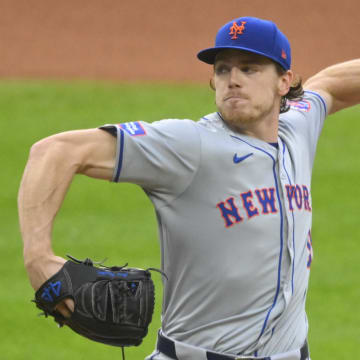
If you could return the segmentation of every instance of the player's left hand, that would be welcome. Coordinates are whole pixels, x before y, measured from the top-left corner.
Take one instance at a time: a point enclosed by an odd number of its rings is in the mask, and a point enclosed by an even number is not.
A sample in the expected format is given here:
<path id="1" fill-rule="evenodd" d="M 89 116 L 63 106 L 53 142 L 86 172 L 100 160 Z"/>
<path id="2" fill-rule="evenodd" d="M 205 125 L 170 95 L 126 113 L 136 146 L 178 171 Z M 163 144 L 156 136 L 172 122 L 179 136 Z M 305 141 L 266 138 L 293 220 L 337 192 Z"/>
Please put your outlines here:
<path id="1" fill-rule="evenodd" d="M 25 266 L 32 286 L 36 292 L 44 282 L 45 282 L 60 270 L 67 261 L 63 258 L 52 254 L 47 256 L 40 256 L 31 260 L 27 259 L 25 262 Z M 71 298 L 67 298 L 60 302 L 56 306 L 56 310 L 60 313 L 66 318 L 70 318 L 74 310 L 74 302 Z"/>
<path id="2" fill-rule="evenodd" d="M 95 266 L 89 258 L 81 261 L 69 256 L 70 262 L 58 257 L 58 264 L 51 269 L 53 270 L 61 266 L 59 270 L 49 278 L 36 290 L 34 303 L 42 310 L 46 316 L 51 315 L 60 326 L 66 325 L 79 334 L 92 340 L 115 346 L 126 346 L 139 345 L 147 333 L 152 317 L 155 299 L 154 294 L 154 285 L 149 271 L 136 268 L 118 267 L 106 267 L 102 265 Z M 48 273 L 39 275 L 32 271 L 33 280 L 36 288 L 40 275 L 46 277 Z"/>

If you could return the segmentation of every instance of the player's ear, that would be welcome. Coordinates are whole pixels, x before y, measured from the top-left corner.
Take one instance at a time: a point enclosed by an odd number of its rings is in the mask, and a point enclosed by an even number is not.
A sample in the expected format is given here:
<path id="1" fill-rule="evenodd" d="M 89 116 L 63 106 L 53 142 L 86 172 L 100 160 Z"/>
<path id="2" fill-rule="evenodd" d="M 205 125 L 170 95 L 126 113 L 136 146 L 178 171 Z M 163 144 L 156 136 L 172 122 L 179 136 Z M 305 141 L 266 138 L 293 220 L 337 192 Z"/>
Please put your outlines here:
<path id="1" fill-rule="evenodd" d="M 214 76 L 212 75 L 209 81 L 209 85 L 211 89 L 215 91 L 216 90 L 214 82 Z"/>
<path id="2" fill-rule="evenodd" d="M 285 96 L 289 91 L 294 79 L 294 73 L 290 70 L 288 70 L 281 75 L 280 74 L 278 86 L 279 94 L 281 96 Z"/>
<path id="3" fill-rule="evenodd" d="M 290 70 L 287 70 L 283 68 L 280 64 L 274 62 L 275 68 L 275 70 L 277 74 L 277 87 L 278 95 L 281 97 L 287 95 L 290 90 L 293 83 L 295 77 L 294 73 Z"/>

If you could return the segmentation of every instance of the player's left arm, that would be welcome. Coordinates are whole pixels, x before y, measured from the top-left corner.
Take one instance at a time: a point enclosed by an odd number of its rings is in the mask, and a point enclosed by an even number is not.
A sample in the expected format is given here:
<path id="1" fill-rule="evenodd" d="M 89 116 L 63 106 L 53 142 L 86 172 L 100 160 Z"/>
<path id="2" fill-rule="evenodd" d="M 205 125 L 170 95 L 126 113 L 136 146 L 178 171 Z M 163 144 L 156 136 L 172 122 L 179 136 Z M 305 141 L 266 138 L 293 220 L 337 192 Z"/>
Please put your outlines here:
<path id="1" fill-rule="evenodd" d="M 323 97 L 327 104 L 328 114 L 334 113 L 345 108 L 353 106 L 360 103 L 360 59 L 353 60 L 333 65 L 324 69 L 307 80 L 304 85 L 304 89 L 314 91 L 318 93 Z"/>

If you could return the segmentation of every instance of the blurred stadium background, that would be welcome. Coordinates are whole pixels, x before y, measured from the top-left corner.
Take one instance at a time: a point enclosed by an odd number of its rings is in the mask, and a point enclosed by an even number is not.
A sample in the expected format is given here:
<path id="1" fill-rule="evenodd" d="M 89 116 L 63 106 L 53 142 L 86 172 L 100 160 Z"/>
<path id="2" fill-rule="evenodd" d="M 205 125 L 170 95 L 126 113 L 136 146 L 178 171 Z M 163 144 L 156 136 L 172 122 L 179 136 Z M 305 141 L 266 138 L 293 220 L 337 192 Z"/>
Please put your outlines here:
<path id="1" fill-rule="evenodd" d="M 18 188 L 30 147 L 37 140 L 60 131 L 95 127 L 105 123 L 139 120 L 151 121 L 171 117 L 195 119 L 214 110 L 213 94 L 207 86 L 211 68 L 197 61 L 195 56 L 198 50 L 212 45 L 214 36 L 219 26 L 235 17 L 249 15 L 272 19 L 288 35 L 293 47 L 294 70 L 305 79 L 325 66 L 360 56 L 359 1 L 350 0 L 339 3 L 324 0 L 295 2 L 256 0 L 249 2 L 239 0 L 214 1 L 162 0 L 128 2 L 120 0 L 76 0 L 59 2 L 52 0 L 0 0 L 0 118 L 2 175 L 0 179 L 0 262 L 2 290 L 0 300 L 0 359 L 9 360 L 37 359 L 121 359 L 120 349 L 93 343 L 74 335 L 67 329 L 57 329 L 54 322 L 37 317 L 38 312 L 30 301 L 33 295 L 22 264 L 22 244 L 18 227 L 16 200 Z M 312 187 L 314 216 L 313 235 L 315 258 L 313 264 L 308 306 L 312 358 L 317 360 L 358 358 L 360 336 L 358 302 L 360 297 L 359 274 L 359 205 L 360 191 L 359 124 L 360 110 L 358 106 L 329 117 L 319 144 Z M 119 185 L 78 177 L 74 182 L 56 221 L 54 232 L 54 248 L 59 255 L 70 253 L 77 257 L 109 258 L 109 264 L 128 262 L 134 266 L 160 266 L 160 260 L 155 217 L 150 203 L 141 190 L 133 185 Z M 126 350 L 127 359 L 142 359 L 152 351 L 160 324 L 161 280 L 155 273 L 157 305 L 149 334 L 140 347 Z"/>

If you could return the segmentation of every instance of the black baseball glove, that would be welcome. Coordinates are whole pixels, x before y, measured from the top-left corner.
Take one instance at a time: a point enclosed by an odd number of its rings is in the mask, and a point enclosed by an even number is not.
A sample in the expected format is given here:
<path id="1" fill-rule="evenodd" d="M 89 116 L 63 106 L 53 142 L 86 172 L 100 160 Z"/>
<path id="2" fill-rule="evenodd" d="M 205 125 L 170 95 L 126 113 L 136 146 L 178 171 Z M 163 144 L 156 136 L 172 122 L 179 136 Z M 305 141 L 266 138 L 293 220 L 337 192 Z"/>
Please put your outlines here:
<path id="1" fill-rule="evenodd" d="M 95 264 L 89 259 L 82 261 L 76 259 L 68 255 L 71 260 L 67 261 L 59 272 L 46 281 L 36 292 L 34 303 L 47 315 L 53 316 L 55 320 L 60 326 L 67 325 L 75 332 L 89 339 L 106 344 L 121 347 L 139 345 L 148 332 L 148 326 L 151 322 L 154 306 L 154 287 L 149 270 L 125 267 L 106 267 L 99 264 Z M 70 318 L 64 318 L 54 307 L 65 298 L 72 298 L 75 304 L 74 312 Z"/>

